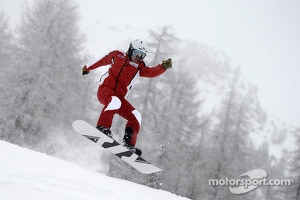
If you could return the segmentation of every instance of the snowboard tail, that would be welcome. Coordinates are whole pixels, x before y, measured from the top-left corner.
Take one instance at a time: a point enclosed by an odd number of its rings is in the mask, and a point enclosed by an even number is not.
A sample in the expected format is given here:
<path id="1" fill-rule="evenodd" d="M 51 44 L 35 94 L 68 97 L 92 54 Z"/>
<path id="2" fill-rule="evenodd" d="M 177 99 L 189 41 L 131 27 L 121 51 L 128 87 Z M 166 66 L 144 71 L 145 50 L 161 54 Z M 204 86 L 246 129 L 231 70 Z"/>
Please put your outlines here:
<path id="1" fill-rule="evenodd" d="M 157 172 L 162 171 L 161 169 L 153 165 L 144 159 L 128 149 L 112 138 L 109 137 L 88 123 L 82 120 L 77 120 L 73 122 L 73 129 L 78 133 L 94 142 L 115 155 L 128 164 L 140 172 L 145 174 L 149 174 Z"/>

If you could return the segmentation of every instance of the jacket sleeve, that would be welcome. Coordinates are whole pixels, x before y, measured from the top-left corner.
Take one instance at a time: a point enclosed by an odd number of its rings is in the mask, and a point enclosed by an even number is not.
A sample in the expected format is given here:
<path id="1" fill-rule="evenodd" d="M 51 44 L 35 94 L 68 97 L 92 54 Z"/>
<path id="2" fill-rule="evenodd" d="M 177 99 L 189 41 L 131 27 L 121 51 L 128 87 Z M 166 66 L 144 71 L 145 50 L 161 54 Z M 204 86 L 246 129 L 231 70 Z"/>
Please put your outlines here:
<path id="1" fill-rule="evenodd" d="M 114 57 L 114 56 L 116 53 L 116 51 L 113 51 L 109 53 L 94 63 L 90 65 L 87 65 L 87 69 L 88 71 L 98 68 L 102 66 L 105 66 L 113 63 Z"/>
<path id="2" fill-rule="evenodd" d="M 145 77 L 150 78 L 156 77 L 162 74 L 166 71 L 162 66 L 161 64 L 158 65 L 154 67 L 148 67 L 143 63 L 140 69 L 140 72 L 139 73 L 141 77 Z"/>

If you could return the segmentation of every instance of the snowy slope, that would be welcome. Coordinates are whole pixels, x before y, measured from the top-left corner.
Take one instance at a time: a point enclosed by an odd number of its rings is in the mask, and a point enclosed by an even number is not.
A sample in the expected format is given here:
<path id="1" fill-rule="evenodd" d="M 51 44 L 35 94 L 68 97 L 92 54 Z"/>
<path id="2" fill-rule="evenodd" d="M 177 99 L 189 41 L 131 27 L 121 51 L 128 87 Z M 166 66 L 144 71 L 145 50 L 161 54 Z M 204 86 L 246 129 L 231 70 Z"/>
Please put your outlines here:
<path id="1" fill-rule="evenodd" d="M 157 190 L 130 182 L 105 176 L 105 175 L 85 170 L 71 163 L 61 160 L 14 145 L 0 140 L 0 200 L 7 200 L 64 200 L 113 200 L 158 199 L 166 200 L 187 199 L 175 195 L 165 191 Z"/>

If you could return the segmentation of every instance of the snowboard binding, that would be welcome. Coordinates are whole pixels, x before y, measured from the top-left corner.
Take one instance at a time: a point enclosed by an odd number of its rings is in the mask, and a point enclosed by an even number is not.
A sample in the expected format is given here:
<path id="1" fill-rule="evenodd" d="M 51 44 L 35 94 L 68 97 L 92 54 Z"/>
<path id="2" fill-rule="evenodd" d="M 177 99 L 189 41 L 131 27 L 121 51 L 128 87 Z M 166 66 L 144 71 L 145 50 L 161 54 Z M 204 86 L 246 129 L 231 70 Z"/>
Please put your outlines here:
<path id="1" fill-rule="evenodd" d="M 106 135 L 111 138 L 113 138 L 113 135 L 110 129 L 103 126 L 97 126 L 96 128 L 100 131 Z"/>
<path id="2" fill-rule="evenodd" d="M 122 145 L 131 151 L 139 156 L 143 155 L 142 154 L 142 151 L 138 148 L 136 148 L 132 145 L 125 143 L 126 144 Z"/>

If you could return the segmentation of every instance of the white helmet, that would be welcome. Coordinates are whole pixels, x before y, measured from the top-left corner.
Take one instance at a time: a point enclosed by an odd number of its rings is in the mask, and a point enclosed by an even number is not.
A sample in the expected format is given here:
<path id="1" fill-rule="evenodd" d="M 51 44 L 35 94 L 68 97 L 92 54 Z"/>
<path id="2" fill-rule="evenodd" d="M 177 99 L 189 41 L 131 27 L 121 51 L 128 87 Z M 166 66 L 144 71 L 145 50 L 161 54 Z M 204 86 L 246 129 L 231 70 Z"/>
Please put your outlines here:
<path id="1" fill-rule="evenodd" d="M 148 50 L 148 48 L 147 44 L 143 41 L 139 39 L 135 39 L 137 40 L 133 40 L 130 44 L 130 49 L 134 50 L 138 50 L 146 54 L 147 54 Z"/>

